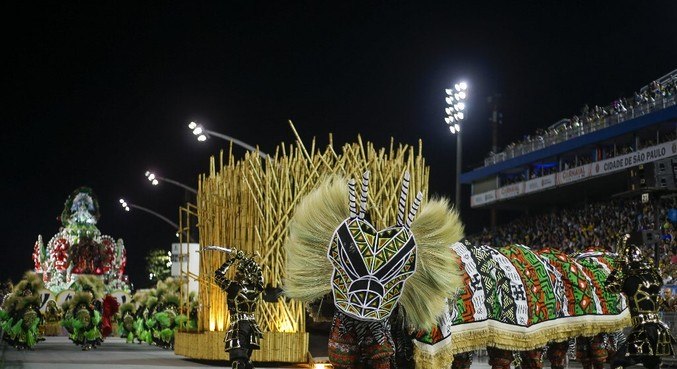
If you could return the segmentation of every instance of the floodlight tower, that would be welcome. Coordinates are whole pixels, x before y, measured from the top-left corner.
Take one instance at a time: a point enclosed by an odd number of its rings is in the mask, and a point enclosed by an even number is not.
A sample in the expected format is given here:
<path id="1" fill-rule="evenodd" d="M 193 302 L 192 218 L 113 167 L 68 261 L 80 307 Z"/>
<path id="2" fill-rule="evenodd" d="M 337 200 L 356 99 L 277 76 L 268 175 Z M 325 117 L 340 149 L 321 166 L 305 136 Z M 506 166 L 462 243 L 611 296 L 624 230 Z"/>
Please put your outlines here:
<path id="1" fill-rule="evenodd" d="M 451 133 L 457 136 L 456 172 L 455 205 L 457 211 L 460 211 L 461 205 L 461 189 L 460 178 L 461 174 L 462 152 L 461 129 L 461 123 L 466 119 L 466 103 L 468 86 L 466 82 L 460 82 L 455 84 L 453 88 L 445 89 L 447 106 L 445 110 L 446 115 L 445 120 Z"/>

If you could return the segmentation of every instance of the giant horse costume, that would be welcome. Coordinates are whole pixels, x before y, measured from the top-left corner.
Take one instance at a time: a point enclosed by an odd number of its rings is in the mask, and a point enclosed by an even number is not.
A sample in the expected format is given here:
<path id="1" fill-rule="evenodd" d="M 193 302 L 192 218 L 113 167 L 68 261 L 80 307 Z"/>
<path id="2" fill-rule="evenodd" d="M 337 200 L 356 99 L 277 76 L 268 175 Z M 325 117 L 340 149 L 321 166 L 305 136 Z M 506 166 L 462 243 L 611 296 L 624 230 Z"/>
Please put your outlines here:
<path id="1" fill-rule="evenodd" d="M 395 349 L 390 330 L 390 317 L 398 305 L 405 311 L 408 324 L 414 327 L 429 329 L 446 309 L 446 300 L 461 284 L 456 282 L 459 269 L 447 247 L 462 238 L 462 227 L 455 212 L 442 200 L 422 201 L 422 193 L 417 194 L 408 213 L 406 207 L 410 175 L 405 173 L 397 214 L 397 224 L 381 230 L 376 229 L 367 218 L 369 172 L 364 172 L 358 207 L 355 180 L 348 181 L 339 177 L 330 177 L 298 205 L 291 223 L 289 241 L 286 247 L 288 256 L 286 295 L 307 302 L 312 302 L 332 292 L 336 311 L 329 340 L 329 358 L 334 368 L 350 368 L 365 367 L 384 369 L 394 367 Z"/>

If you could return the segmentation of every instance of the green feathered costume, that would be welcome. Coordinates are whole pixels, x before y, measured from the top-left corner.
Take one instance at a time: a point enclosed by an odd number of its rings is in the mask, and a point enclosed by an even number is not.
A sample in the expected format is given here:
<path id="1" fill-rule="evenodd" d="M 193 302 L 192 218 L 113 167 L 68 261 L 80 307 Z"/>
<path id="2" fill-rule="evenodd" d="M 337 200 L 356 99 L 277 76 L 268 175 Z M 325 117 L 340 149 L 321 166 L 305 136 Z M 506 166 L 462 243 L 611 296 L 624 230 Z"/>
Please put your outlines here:
<path id="1" fill-rule="evenodd" d="M 120 317 L 118 323 L 118 327 L 119 333 L 121 338 L 125 338 L 127 343 L 133 343 L 135 337 L 134 334 L 134 329 L 135 313 L 136 309 L 133 303 L 126 303 L 122 305 L 121 304 L 119 312 Z"/>
<path id="2" fill-rule="evenodd" d="M 149 316 L 149 309 L 147 305 L 148 301 L 151 296 L 151 292 L 148 290 L 137 290 L 132 298 L 133 301 L 136 305 L 136 310 L 133 317 L 132 329 L 131 333 L 133 334 L 132 342 L 137 341 L 140 343 L 144 342 L 149 343 L 150 339 L 150 333 L 146 326 L 146 320 Z"/>
<path id="3" fill-rule="evenodd" d="M 64 317 L 61 324 L 69 333 L 69 338 L 77 345 L 81 346 L 83 350 L 88 350 L 96 347 L 102 343 L 104 338 L 101 332 L 101 301 L 105 289 L 102 281 L 98 278 L 91 276 L 80 276 L 71 287 L 77 292 L 73 298 L 63 304 Z"/>
<path id="4" fill-rule="evenodd" d="M 179 307 L 180 303 L 178 294 L 179 294 L 180 285 L 179 280 L 172 277 L 169 277 L 162 281 L 159 281 L 155 290 L 155 298 L 157 298 L 157 303 L 155 306 L 154 312 L 149 320 L 152 325 L 148 324 L 150 332 L 150 336 L 154 345 L 166 349 L 173 349 L 174 337 L 175 333 L 180 327 L 184 329 L 188 326 L 188 317 L 179 313 Z"/>
<path id="5" fill-rule="evenodd" d="M 64 318 L 61 323 L 64 328 L 69 332 L 69 338 L 75 344 L 81 346 L 83 350 L 88 350 L 97 346 L 102 342 L 103 338 L 100 331 L 101 313 L 95 308 L 93 295 L 89 292 L 82 291 L 76 293 L 72 299 L 64 303 L 62 308 L 65 311 Z"/>
<path id="6" fill-rule="evenodd" d="M 40 277 L 34 273 L 28 272 L 20 282 L 14 287 L 13 291 L 3 302 L 2 309 L 0 309 L 0 327 L 4 332 L 3 339 L 10 345 L 20 350 L 28 349 L 32 349 L 38 341 L 42 340 L 39 333 L 39 327 L 43 319 L 39 309 L 40 303 L 40 296 L 38 292 L 44 287 L 43 283 Z"/>
<path id="7" fill-rule="evenodd" d="M 352 368 L 366 361 L 388 368 L 394 352 L 389 330 L 389 318 L 398 305 L 405 313 L 407 326 L 416 329 L 430 329 L 448 307 L 446 301 L 462 286 L 461 271 L 449 248 L 463 237 L 463 227 L 456 213 L 445 200 L 435 199 L 422 203 L 421 193 L 416 198 L 409 212 L 405 211 L 409 179 L 408 173 L 403 174 L 402 184 L 396 225 L 379 231 L 366 219 L 369 175 L 367 171 L 362 180 L 362 193 L 357 206 L 358 195 L 355 190 L 355 183 L 336 176 L 326 179 L 300 202 L 290 223 L 290 234 L 285 248 L 287 252 L 285 290 L 286 296 L 306 302 L 312 302 L 332 292 L 336 309 L 330 340 L 329 358 L 335 368 Z M 371 216 L 377 216 L 389 210 L 372 209 Z"/>

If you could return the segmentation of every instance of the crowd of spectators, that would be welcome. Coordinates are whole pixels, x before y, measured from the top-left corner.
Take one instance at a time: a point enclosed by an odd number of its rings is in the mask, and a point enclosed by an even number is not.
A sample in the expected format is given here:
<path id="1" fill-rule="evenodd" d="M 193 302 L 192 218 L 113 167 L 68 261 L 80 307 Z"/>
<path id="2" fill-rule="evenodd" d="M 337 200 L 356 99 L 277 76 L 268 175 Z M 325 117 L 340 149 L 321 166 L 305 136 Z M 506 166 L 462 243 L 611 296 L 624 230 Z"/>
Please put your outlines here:
<path id="1" fill-rule="evenodd" d="M 540 128 L 533 135 L 525 135 L 521 141 L 509 143 L 503 151 L 498 153 L 490 152 L 485 161 L 485 166 L 533 151 L 584 134 L 589 133 L 612 124 L 616 124 L 626 120 L 648 112 L 655 108 L 659 101 L 672 101 L 673 105 L 677 92 L 677 70 L 660 81 L 654 81 L 640 91 L 635 92 L 632 97 L 622 97 L 605 106 L 596 105 L 591 109 L 587 104 L 581 109 L 581 113 L 568 119 L 563 119 L 547 129 Z"/>
<path id="2" fill-rule="evenodd" d="M 621 234 L 647 230 L 659 230 L 660 234 L 658 245 L 659 262 L 665 284 L 677 284 L 677 235 L 675 214 L 677 205 L 673 199 L 662 200 L 658 199 L 642 204 L 639 200 L 623 199 L 615 199 L 610 201 L 585 204 L 579 206 L 550 210 L 540 214 L 522 217 L 500 226 L 494 230 L 484 229 L 481 233 L 468 237 L 471 243 L 488 245 L 496 247 L 515 243 L 526 245 L 534 249 L 549 247 L 559 249 L 570 254 L 582 251 L 590 247 L 603 247 L 613 252 Z M 645 248 L 646 258 L 654 260 L 654 249 Z"/>

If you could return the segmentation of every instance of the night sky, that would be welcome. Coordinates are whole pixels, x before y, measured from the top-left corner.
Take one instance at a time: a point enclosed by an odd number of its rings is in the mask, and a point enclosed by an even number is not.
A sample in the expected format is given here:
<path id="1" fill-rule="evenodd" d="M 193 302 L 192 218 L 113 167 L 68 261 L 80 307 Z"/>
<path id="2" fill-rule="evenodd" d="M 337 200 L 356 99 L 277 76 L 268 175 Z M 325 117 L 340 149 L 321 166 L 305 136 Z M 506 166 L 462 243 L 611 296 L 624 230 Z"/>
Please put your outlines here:
<path id="1" fill-rule="evenodd" d="M 604 104 L 634 91 L 677 67 L 677 1 L 635 2 L 549 1 L 496 2 L 436 2 L 343 2 L 178 2 L 56 2 L 28 5 L 4 2 L 0 9 L 2 20 L 2 169 L 1 192 L 3 196 L 0 280 L 15 279 L 32 266 L 31 252 L 39 233 L 46 243 L 58 230 L 57 218 L 68 195 L 79 186 L 91 186 L 98 197 L 102 215 L 98 225 L 102 233 L 125 239 L 128 255 L 128 273 L 137 287 L 147 286 L 143 259 L 150 248 L 168 248 L 175 239 L 173 228 L 157 218 L 138 211 L 124 212 L 117 201 L 121 197 L 177 220 L 179 206 L 185 203 L 185 191 L 165 183 L 153 188 L 143 176 L 147 169 L 196 188 L 198 175 L 208 169 L 209 157 L 228 145 L 217 138 L 199 144 L 186 127 L 191 119 L 272 153 L 277 143 L 295 140 L 287 121 L 292 120 L 306 143 L 314 136 L 324 145 L 331 131 L 337 146 L 355 140 L 358 134 L 384 147 L 391 139 L 412 145 L 423 139 L 425 157 L 431 166 L 431 192 L 453 198 L 455 169 L 455 139 L 444 124 L 444 89 L 462 79 L 470 83 L 469 118 L 464 125 L 464 171 L 480 165 L 491 144 L 487 95 L 502 93 L 504 122 L 500 129 L 500 147 L 580 111 L 584 104 Z M 463 216 L 469 230 L 478 230 L 489 221 L 483 213 L 469 210 L 466 188 Z"/>

